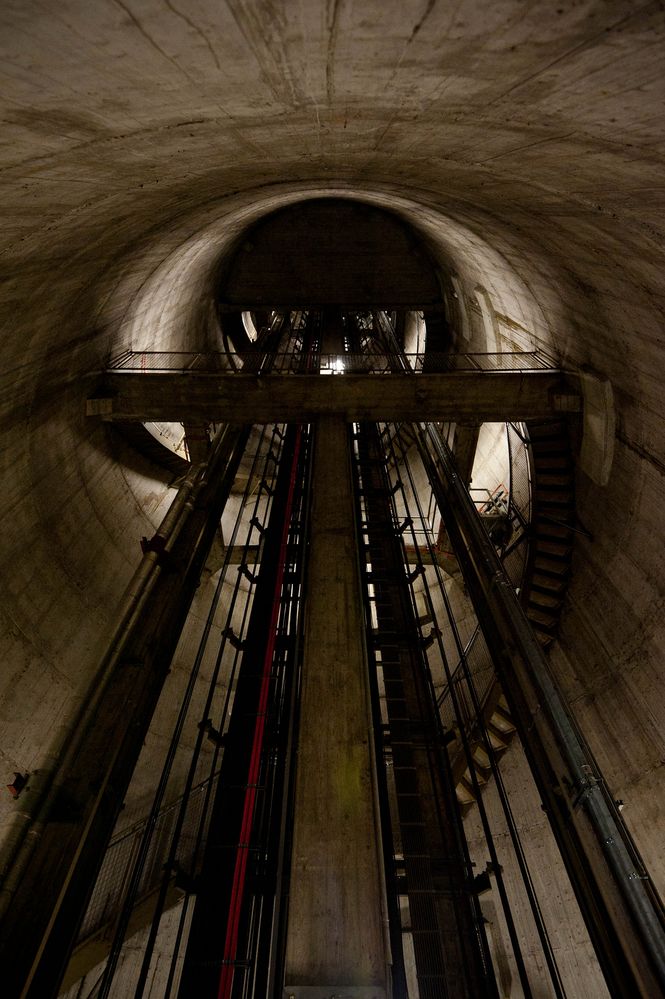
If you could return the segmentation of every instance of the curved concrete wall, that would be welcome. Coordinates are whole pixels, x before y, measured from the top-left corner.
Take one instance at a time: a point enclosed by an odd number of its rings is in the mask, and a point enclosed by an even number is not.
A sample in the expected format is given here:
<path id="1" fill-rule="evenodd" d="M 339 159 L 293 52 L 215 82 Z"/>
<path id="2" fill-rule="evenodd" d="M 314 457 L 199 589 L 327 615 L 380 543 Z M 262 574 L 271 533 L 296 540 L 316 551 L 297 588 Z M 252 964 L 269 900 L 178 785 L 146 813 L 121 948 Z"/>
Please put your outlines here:
<path id="1" fill-rule="evenodd" d="M 1 155 L 6 219 L 0 239 L 5 278 L 0 290 L 2 374 L 2 646 L 0 775 L 38 767 L 100 654 L 116 604 L 139 556 L 138 540 L 158 523 L 171 495 L 151 466 L 82 415 L 86 375 L 123 347 L 199 347 L 217 335 L 210 299 L 217 265 L 247 225 L 275 207 L 322 194 L 350 196 L 391 208 L 416 227 L 465 297 L 471 349 L 483 347 L 482 315 L 472 307 L 476 288 L 486 291 L 502 337 L 544 346 L 569 364 L 610 379 L 616 407 L 615 459 L 605 487 L 579 473 L 579 517 L 594 539 L 580 538 L 562 639 L 552 658 L 617 792 L 630 804 L 625 814 L 659 878 L 662 874 L 662 769 L 665 698 L 663 694 L 663 520 L 661 508 L 665 447 L 661 381 L 663 368 L 662 57 L 664 18 L 660 3 L 598 2 L 428 4 L 417 2 L 220 3 L 198 0 L 186 5 L 76 0 L 46 7 L 30 1 L 1 11 L 5 148 Z"/>

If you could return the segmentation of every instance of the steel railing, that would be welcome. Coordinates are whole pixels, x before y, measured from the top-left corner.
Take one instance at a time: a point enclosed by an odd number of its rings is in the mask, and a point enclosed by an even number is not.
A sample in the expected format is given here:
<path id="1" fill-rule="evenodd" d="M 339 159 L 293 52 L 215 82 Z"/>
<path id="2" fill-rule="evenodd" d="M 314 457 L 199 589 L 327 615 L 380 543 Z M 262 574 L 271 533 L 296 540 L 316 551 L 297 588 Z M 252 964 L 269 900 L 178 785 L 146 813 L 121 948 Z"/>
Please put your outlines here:
<path id="1" fill-rule="evenodd" d="M 559 367 L 553 359 L 541 351 L 477 353 L 418 353 L 414 354 L 370 353 L 350 353 L 305 355 L 301 352 L 282 352 L 267 354 L 259 351 L 235 354 L 225 352 L 147 351 L 126 351 L 109 360 L 107 369 L 116 372 L 178 372 L 254 374 L 386 374 L 403 373 L 422 374 L 456 372 L 510 372 L 557 371 Z"/>

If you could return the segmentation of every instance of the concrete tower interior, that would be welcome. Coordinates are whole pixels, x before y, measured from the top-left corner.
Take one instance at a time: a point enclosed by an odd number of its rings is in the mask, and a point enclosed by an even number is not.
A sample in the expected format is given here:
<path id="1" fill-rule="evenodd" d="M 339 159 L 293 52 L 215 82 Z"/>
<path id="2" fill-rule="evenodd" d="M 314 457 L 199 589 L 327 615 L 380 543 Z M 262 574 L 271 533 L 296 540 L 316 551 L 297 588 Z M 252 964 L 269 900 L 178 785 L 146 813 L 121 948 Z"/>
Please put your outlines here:
<path id="1" fill-rule="evenodd" d="M 0 950 L 9 996 L 351 999 L 665 995 L 662 893 L 665 879 L 664 374 L 665 7 L 660 0 L 362 0 L 5 0 L 0 9 L 3 222 L 2 265 L 0 777 Z M 448 713 L 457 670 L 470 662 L 484 699 L 473 722 Z M 396 703 L 413 708 L 407 749 Z M 478 620 L 488 660 L 471 655 Z M 524 551 L 519 578 L 507 557 Z M 424 845 L 408 844 L 418 822 Z M 408 794 L 420 811 L 406 820 Z M 280 701 L 273 717 L 261 697 Z"/>

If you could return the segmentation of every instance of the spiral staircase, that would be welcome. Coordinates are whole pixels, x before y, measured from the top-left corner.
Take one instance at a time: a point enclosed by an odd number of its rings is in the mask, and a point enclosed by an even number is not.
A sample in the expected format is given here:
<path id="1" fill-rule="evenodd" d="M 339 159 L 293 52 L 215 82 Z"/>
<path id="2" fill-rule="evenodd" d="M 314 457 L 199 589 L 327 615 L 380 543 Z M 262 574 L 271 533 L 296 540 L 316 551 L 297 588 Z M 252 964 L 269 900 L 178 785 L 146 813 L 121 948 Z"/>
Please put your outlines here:
<path id="1" fill-rule="evenodd" d="M 575 523 L 573 460 L 567 425 L 562 419 L 526 423 L 529 442 L 532 488 L 532 512 L 529 530 L 529 553 L 521 596 L 526 613 L 542 646 L 546 649 L 556 637 L 566 592 L 570 577 Z M 464 749 L 459 728 L 455 727 L 449 733 L 449 752 L 458 801 L 464 814 L 473 807 L 478 793 L 491 779 L 492 765 L 488 748 L 496 761 L 505 753 L 516 733 L 508 704 L 498 681 L 494 679 L 483 702 L 481 723 L 471 723 L 467 731 L 468 753 Z M 473 762 L 473 776 L 468 761 L 469 754 Z"/>

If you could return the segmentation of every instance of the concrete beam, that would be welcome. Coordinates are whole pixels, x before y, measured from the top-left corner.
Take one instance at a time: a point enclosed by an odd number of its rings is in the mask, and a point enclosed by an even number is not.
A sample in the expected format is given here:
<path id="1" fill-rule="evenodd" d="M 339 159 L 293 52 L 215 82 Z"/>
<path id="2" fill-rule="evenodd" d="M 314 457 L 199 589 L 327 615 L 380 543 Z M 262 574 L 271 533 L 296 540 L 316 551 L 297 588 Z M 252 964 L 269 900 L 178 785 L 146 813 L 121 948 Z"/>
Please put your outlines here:
<path id="1" fill-rule="evenodd" d="M 581 411 L 581 399 L 573 382 L 556 371 L 511 372 L 457 372 L 415 375 L 279 375 L 225 375 L 203 372 L 168 373 L 110 372 L 104 376 L 103 386 L 87 399 L 86 414 L 113 421 L 218 423 L 227 421 L 259 423 L 305 421 L 320 415 L 342 415 L 348 420 L 418 421 L 472 420 L 481 422 L 516 421 L 545 418 L 561 413 Z"/>

